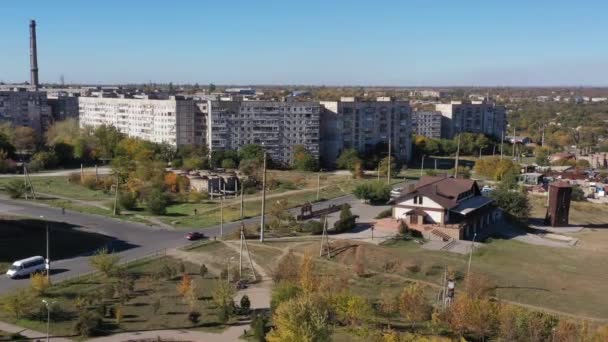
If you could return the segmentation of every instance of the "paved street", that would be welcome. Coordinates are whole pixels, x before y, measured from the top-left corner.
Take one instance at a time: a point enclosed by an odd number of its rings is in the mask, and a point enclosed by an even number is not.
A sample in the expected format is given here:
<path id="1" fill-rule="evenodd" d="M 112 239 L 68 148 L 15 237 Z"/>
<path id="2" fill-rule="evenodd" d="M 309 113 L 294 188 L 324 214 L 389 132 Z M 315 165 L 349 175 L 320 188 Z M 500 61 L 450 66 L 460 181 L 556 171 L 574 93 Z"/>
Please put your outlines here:
<path id="1" fill-rule="evenodd" d="M 139 258 L 165 249 L 181 247 L 190 243 L 184 238 L 186 230 L 155 229 L 144 225 L 101 216 L 68 211 L 63 215 L 60 209 L 46 206 L 36 202 L 16 201 L 0 196 L 0 214 L 15 215 L 34 217 L 44 216 L 47 221 L 65 222 L 77 226 L 81 229 L 107 235 L 117 239 L 112 242 L 111 249 L 120 250 L 119 254 L 123 260 L 129 260 Z M 60 280 L 91 271 L 88 261 L 88 256 L 84 255 L 72 258 L 60 260 L 52 260 L 52 269 L 56 270 L 53 274 L 53 279 Z M 13 280 L 0 275 L 0 294 L 29 284 L 29 279 Z M 313 205 L 314 210 L 331 205 L 339 205 L 356 201 L 353 196 L 344 196 Z M 220 235 L 220 225 L 201 229 L 208 237 L 212 238 Z M 240 221 L 224 224 L 222 233 L 227 234 L 240 227 Z M 260 217 L 254 217 L 243 221 L 246 225 L 259 223 Z M 292 209 L 293 214 L 298 213 L 300 209 Z"/>

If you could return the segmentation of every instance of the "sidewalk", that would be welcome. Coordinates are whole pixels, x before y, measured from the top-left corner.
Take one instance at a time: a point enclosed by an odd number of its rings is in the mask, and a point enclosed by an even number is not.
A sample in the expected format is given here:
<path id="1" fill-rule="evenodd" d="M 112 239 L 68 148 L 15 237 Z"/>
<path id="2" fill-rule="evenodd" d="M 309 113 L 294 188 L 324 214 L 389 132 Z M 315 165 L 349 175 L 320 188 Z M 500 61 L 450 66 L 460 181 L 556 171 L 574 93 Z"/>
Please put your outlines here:
<path id="1" fill-rule="evenodd" d="M 155 342 L 158 338 L 170 341 L 189 342 L 224 342 L 239 341 L 239 336 L 243 335 L 245 329 L 249 329 L 248 323 L 244 325 L 233 326 L 220 333 L 212 333 L 190 330 L 161 330 L 140 332 L 122 333 L 104 337 L 89 339 L 90 342 L 122 342 L 142 340 L 148 339 Z"/>
<path id="2" fill-rule="evenodd" d="M 12 333 L 18 333 L 23 336 L 32 339 L 38 338 L 42 341 L 46 341 L 46 334 L 36 331 L 28 329 L 23 328 L 15 325 L 3 322 L 0 322 L 0 330 L 5 332 Z M 64 338 L 51 338 L 50 341 L 59 342 L 72 342 L 72 340 Z"/>

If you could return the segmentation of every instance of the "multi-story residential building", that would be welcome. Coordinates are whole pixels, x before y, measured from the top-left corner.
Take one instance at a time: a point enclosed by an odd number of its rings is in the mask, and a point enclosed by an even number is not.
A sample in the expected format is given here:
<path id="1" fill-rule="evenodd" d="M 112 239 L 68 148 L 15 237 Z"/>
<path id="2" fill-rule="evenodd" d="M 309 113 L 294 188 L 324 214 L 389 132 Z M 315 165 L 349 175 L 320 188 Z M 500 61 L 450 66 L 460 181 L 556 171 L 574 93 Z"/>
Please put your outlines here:
<path id="1" fill-rule="evenodd" d="M 410 96 L 414 97 L 431 98 L 443 98 L 449 96 L 449 93 L 445 91 L 429 89 L 422 89 L 420 90 L 414 90 L 410 91 Z"/>
<path id="2" fill-rule="evenodd" d="M 442 116 L 441 112 L 437 111 L 413 111 L 412 114 L 412 130 L 414 134 L 423 136 L 434 139 L 438 139 L 441 138 L 442 120 Z"/>
<path id="3" fill-rule="evenodd" d="M 319 135 L 320 107 L 318 102 L 288 102 L 266 101 L 211 101 L 211 109 L 207 117 L 207 145 L 211 151 L 221 149 L 237 150 L 244 145 L 251 144 L 263 145 L 273 161 L 289 165 L 293 163 L 293 146 L 302 145 L 315 157 L 319 158 Z"/>
<path id="4" fill-rule="evenodd" d="M 78 96 L 74 96 L 74 94 L 70 94 L 62 92 L 58 92 L 53 95 L 47 92 L 48 96 L 48 103 L 51 108 L 51 114 L 53 119 L 58 121 L 63 120 L 70 118 L 78 118 L 79 112 L 78 100 Z"/>
<path id="5" fill-rule="evenodd" d="M 343 149 L 353 148 L 362 153 L 374 150 L 379 143 L 392 144 L 392 153 L 403 161 L 408 161 L 411 156 L 411 108 L 408 101 L 396 101 L 387 97 L 381 97 L 373 101 L 360 101 L 351 97 L 344 97 L 339 101 L 322 101 L 323 111 L 321 126 L 321 160 L 328 166 L 332 166 Z"/>
<path id="6" fill-rule="evenodd" d="M 201 143 L 204 135 L 202 126 L 195 126 L 196 107 L 192 100 L 187 100 L 182 97 L 172 96 L 166 99 L 155 99 L 145 96 L 141 98 L 123 98 L 79 97 L 79 120 L 81 126 L 89 126 L 112 125 L 122 132 L 131 137 L 135 137 L 157 143 L 166 143 L 173 146 Z"/>
<path id="7" fill-rule="evenodd" d="M 51 109 L 47 102 L 47 97 L 45 92 L 37 91 L 28 91 L 23 88 L 16 88 L 11 91 L 0 91 L 0 122 L 8 122 L 16 126 L 25 126 L 33 128 L 39 135 L 46 131 L 51 122 Z"/>
<path id="8" fill-rule="evenodd" d="M 444 137 L 450 138 L 462 132 L 479 133 L 500 138 L 506 127 L 506 110 L 504 106 L 497 105 L 493 102 L 489 101 L 453 101 L 448 104 L 436 104 L 435 109 L 441 112 L 444 118 L 443 121 L 442 133 Z"/>

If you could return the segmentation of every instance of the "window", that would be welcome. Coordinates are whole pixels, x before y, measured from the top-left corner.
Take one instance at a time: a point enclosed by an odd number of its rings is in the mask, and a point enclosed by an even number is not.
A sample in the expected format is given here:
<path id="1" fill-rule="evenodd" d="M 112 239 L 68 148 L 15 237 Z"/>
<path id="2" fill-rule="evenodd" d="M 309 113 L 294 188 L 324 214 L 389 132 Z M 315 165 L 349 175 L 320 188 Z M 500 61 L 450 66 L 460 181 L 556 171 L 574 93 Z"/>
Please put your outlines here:
<path id="1" fill-rule="evenodd" d="M 415 196 L 414 199 L 414 204 L 423 204 L 423 197 L 421 196 Z"/>

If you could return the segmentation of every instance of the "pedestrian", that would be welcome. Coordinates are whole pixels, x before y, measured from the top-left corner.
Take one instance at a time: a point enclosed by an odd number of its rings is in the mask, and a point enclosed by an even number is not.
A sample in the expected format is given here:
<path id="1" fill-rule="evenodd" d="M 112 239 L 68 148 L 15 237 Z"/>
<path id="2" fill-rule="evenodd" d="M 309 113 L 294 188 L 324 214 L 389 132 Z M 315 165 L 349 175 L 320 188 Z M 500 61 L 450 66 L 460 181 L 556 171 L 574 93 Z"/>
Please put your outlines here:
<path id="1" fill-rule="evenodd" d="M 196 217 L 197 213 L 197 208 L 195 208 L 194 210 L 194 214 Z"/>

